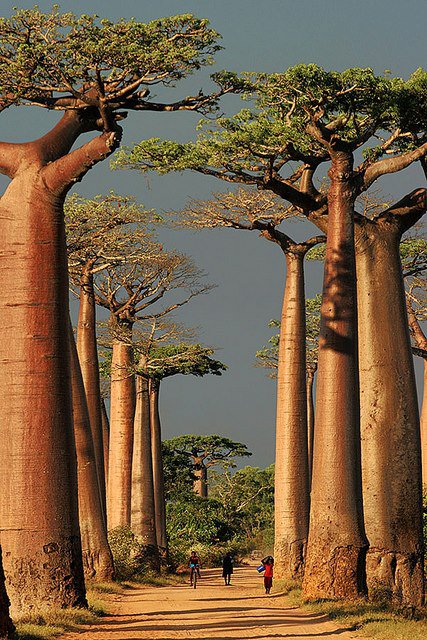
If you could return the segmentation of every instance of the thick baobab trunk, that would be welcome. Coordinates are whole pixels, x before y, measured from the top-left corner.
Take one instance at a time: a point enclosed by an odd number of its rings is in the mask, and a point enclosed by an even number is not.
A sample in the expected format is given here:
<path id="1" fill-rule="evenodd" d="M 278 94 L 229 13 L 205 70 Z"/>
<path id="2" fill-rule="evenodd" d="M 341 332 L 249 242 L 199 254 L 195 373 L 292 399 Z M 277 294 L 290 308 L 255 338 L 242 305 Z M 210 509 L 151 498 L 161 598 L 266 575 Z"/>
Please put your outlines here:
<path id="1" fill-rule="evenodd" d="M 286 255 L 287 273 L 281 320 L 278 363 L 276 437 L 275 488 L 275 574 L 281 578 L 302 578 L 304 571 L 304 561 L 308 534 L 309 512 L 309 490 L 307 430 L 305 307 L 303 260 L 304 253 L 288 251 Z"/>
<path id="2" fill-rule="evenodd" d="M 143 554 L 145 563 L 156 571 L 160 570 L 159 556 L 156 533 L 155 509 L 152 460 L 151 453 L 150 414 L 148 387 L 148 381 L 141 376 L 136 377 L 136 404 L 134 424 L 134 439 L 132 465 L 132 490 L 131 513 L 131 527 L 133 532 L 137 537 L 144 550 Z"/>
<path id="3" fill-rule="evenodd" d="M 96 311 L 93 286 L 93 276 L 91 272 L 91 265 L 89 264 L 81 279 L 80 288 L 80 302 L 77 333 L 77 348 L 86 396 L 95 454 L 101 499 L 104 516 L 106 518 L 106 487 L 104 461 L 101 403 L 100 383 L 96 331 Z"/>
<path id="4" fill-rule="evenodd" d="M 423 553 L 421 507 L 421 488 L 419 420 L 415 381 L 399 252 L 400 231 L 397 224 L 388 220 L 366 225 L 366 233 L 357 233 L 357 261 L 360 351 L 362 470 L 363 478 L 363 496 L 366 531 L 370 544 L 367 560 L 367 581 L 371 598 L 388 596 L 393 601 L 409 605 L 421 605 L 423 598 Z"/>
<path id="5" fill-rule="evenodd" d="M 134 414 L 135 410 L 135 383 L 133 369 L 133 354 L 131 345 L 114 338 L 112 353 L 111 376 L 110 438 L 107 505 L 107 521 L 109 530 L 119 527 L 130 526 L 131 520 L 131 488 Z"/>
<path id="6" fill-rule="evenodd" d="M 424 491 L 427 490 L 427 358 L 424 354 L 423 359 L 423 396 L 420 420 L 421 449 L 422 461 L 422 482 Z M 407 299 L 407 308 L 409 320 L 409 325 L 416 344 L 417 346 L 425 352 L 427 352 L 427 339 L 412 308 L 410 301 Z"/>
<path id="7" fill-rule="evenodd" d="M 152 380 L 151 379 L 149 384 L 150 404 L 150 417 L 151 439 L 155 505 L 157 541 L 162 557 L 167 557 L 168 551 L 168 546 L 166 526 L 166 508 L 163 467 L 162 450 L 161 427 L 159 408 L 159 392 L 160 382 Z"/>
<path id="8" fill-rule="evenodd" d="M 314 422 L 315 424 L 313 389 L 314 384 L 315 368 L 308 368 L 306 378 L 307 408 L 307 422 L 308 444 L 308 456 L 309 478 L 309 485 L 311 490 L 311 483 L 313 463 L 314 428 Z"/>
<path id="9" fill-rule="evenodd" d="M 102 421 L 103 449 L 104 461 L 104 468 L 105 472 L 106 484 L 108 481 L 108 467 L 109 445 L 109 435 L 110 429 L 108 416 L 105 404 L 105 400 L 101 397 Z"/>
<path id="10" fill-rule="evenodd" d="M 0 437 L 0 534 L 8 592 L 12 605 L 12 613 L 35 607 L 41 603 L 45 606 L 82 606 L 86 605 L 78 519 L 76 456 L 73 429 L 68 340 L 68 293 L 67 262 L 62 198 L 50 194 L 41 176 L 37 155 L 33 158 L 29 153 L 26 164 L 9 185 L 0 202 L 0 242 L 2 249 L 0 276 L 1 297 L 0 304 L 0 361 L 2 365 L 0 379 L 1 430 Z"/>
<path id="11" fill-rule="evenodd" d="M 196 494 L 201 497 L 208 497 L 208 491 L 207 470 L 203 458 L 197 457 L 193 459 L 194 471 L 194 476 L 193 489 Z"/>
<path id="12" fill-rule="evenodd" d="M 79 514 L 84 572 L 86 578 L 98 581 L 112 580 L 114 572 L 112 555 L 108 543 L 106 525 L 99 490 L 97 467 L 84 386 L 72 328 L 70 323 L 69 331 L 70 343 L 74 429 L 77 457 Z"/>
<path id="13" fill-rule="evenodd" d="M 367 542 L 364 534 L 360 466 L 358 371 L 357 364 L 357 320 L 353 214 L 354 198 L 349 179 L 352 173 L 351 153 L 334 151 L 329 173 L 331 181 L 328 197 L 329 210 L 319 348 L 311 506 L 309 541 L 303 587 L 305 595 L 310 598 L 356 598 L 365 592 L 365 561 Z"/>
<path id="14" fill-rule="evenodd" d="M 2 557 L 1 546 L 0 549 L 0 638 L 10 638 L 14 630 L 14 627 L 10 618 L 9 613 L 9 608 L 10 604 L 9 599 L 6 592 L 5 583 L 5 578 L 2 563 Z"/>
<path id="15" fill-rule="evenodd" d="M 423 395 L 422 408 L 420 420 L 421 439 L 422 453 L 422 475 L 423 485 L 427 491 L 427 361 L 425 358 L 423 361 L 423 368 L 424 372 L 423 381 Z"/>

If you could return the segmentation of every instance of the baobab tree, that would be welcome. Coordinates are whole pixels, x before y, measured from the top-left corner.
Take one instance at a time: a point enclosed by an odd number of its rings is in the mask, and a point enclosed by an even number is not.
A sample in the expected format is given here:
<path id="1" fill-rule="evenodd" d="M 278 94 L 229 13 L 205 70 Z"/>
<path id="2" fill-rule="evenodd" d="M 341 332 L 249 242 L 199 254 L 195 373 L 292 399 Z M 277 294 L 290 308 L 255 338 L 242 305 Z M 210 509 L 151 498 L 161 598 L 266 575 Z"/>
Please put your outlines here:
<path id="1" fill-rule="evenodd" d="M 313 451 L 314 429 L 314 407 L 313 392 L 314 380 L 317 369 L 318 355 L 318 343 L 320 327 L 320 316 L 321 296 L 318 295 L 313 298 L 309 298 L 305 300 L 306 322 L 306 381 L 307 405 L 308 460 L 310 485 L 311 481 Z M 268 344 L 256 352 L 256 366 L 269 369 L 269 378 L 277 379 L 278 373 L 280 332 L 269 338 Z M 270 320 L 269 327 L 280 327 L 280 321 L 276 320 Z M 308 254 L 309 258 L 316 249 L 312 249 Z"/>
<path id="2" fill-rule="evenodd" d="M 422 474 L 423 486 L 427 487 L 427 337 L 421 323 L 426 320 L 427 316 L 426 283 L 424 277 L 419 275 L 412 278 L 406 294 L 406 299 L 410 332 L 415 347 L 414 352 L 423 359 L 423 395 L 420 422 L 421 445 L 422 455 Z M 424 246 L 424 258 L 427 253 Z"/>
<path id="3" fill-rule="evenodd" d="M 236 466 L 234 459 L 237 457 L 244 457 L 252 455 L 245 444 L 232 441 L 228 438 L 216 434 L 210 435 L 201 435 L 190 434 L 177 436 L 164 442 L 168 449 L 180 454 L 184 455 L 191 459 L 193 467 L 194 480 L 193 487 L 195 493 L 201 497 L 208 497 L 208 469 L 215 466 L 220 466 L 224 469 L 232 468 Z"/>
<path id="4" fill-rule="evenodd" d="M 293 207 L 285 207 L 277 196 L 267 191 L 240 189 L 230 193 L 216 193 L 210 201 L 191 201 L 180 214 L 178 224 L 198 228 L 226 227 L 249 231 L 258 231 L 259 235 L 279 246 L 284 255 L 286 263 L 286 275 L 279 342 L 277 385 L 275 484 L 275 570 L 278 577 L 301 578 L 303 574 L 309 523 L 309 481 L 306 376 L 304 257 L 310 249 L 325 240 L 325 236 L 315 236 L 299 244 L 278 228 L 283 221 L 297 215 Z"/>
<path id="5" fill-rule="evenodd" d="M 104 461 L 104 449 L 102 425 L 102 408 L 96 334 L 96 308 L 94 292 L 94 276 L 108 266 L 123 262 L 124 258 L 122 246 L 124 241 L 129 252 L 125 258 L 129 260 L 132 255 L 132 247 L 129 247 L 128 236 L 123 234 L 128 225 L 133 225 L 132 232 L 135 239 L 135 251 L 139 251 L 141 242 L 150 236 L 146 226 L 153 220 L 152 214 L 136 203 L 134 198 L 111 193 L 105 196 L 98 196 L 92 199 L 87 199 L 74 194 L 65 202 L 65 217 L 70 281 L 76 294 L 79 298 L 79 312 L 77 332 L 77 347 L 86 396 L 98 473 L 102 505 L 106 515 L 106 487 Z"/>
<path id="6" fill-rule="evenodd" d="M 83 566 L 86 578 L 98 581 L 111 581 L 114 574 L 113 560 L 107 537 L 107 531 L 105 517 L 99 485 L 98 470 L 87 402 L 71 321 L 69 325 L 69 343 L 71 367 L 71 376 L 74 432 L 77 458 L 79 518 L 82 548 Z"/>
<path id="7" fill-rule="evenodd" d="M 159 403 L 160 386 L 163 379 L 172 377 L 176 375 L 192 375 L 198 377 L 202 377 L 208 374 L 219 375 L 227 369 L 221 362 L 212 358 L 214 350 L 196 343 L 186 343 L 182 342 L 166 344 L 161 344 L 157 339 L 157 344 L 153 344 L 140 354 L 138 373 L 148 380 L 152 459 L 157 540 L 162 554 L 167 553 L 166 519 L 166 509 L 162 457 L 162 442 Z M 138 352 L 141 347 L 137 346 Z"/>
<path id="8" fill-rule="evenodd" d="M 19 144 L 4 142 L 0 144 L 0 171 L 11 180 L 1 199 L 1 243 L 5 253 L 0 277 L 2 290 L 0 359 L 4 364 L 0 378 L 2 425 L 0 453 L 0 484 L 4 489 L 0 503 L 1 541 L 12 609 L 22 609 L 40 602 L 62 606 L 83 605 L 85 601 L 77 511 L 76 466 L 73 454 L 70 373 L 67 342 L 68 302 L 67 264 L 63 212 L 64 195 L 96 164 L 111 154 L 119 145 L 122 131 L 118 123 L 129 110 L 165 112 L 209 109 L 219 95 L 229 90 L 234 78 L 228 74 L 216 76 L 219 88 L 213 96 L 201 95 L 160 103 L 150 99 L 150 85 L 170 85 L 210 62 L 218 37 L 205 20 L 186 15 L 160 19 L 144 25 L 134 20 L 113 22 L 88 15 L 61 14 L 56 7 L 44 14 L 36 7 L 0 19 L 0 110 L 13 106 L 35 106 L 64 113 L 61 119 L 49 132 L 34 141 Z M 100 131 L 99 135 L 71 150 L 82 134 Z"/>
<path id="9" fill-rule="evenodd" d="M 189 301 L 195 296 L 208 291 L 210 286 L 202 284 L 203 274 L 189 257 L 178 253 L 163 251 L 162 245 L 151 242 L 142 242 L 137 252 L 134 235 L 129 233 L 122 245 L 122 256 L 130 255 L 129 261 L 107 267 L 99 274 L 94 283 L 95 302 L 110 312 L 110 329 L 112 341 L 110 430 L 107 505 L 107 516 L 109 530 L 118 526 L 129 526 L 131 522 L 131 492 L 133 429 L 135 409 L 135 391 L 133 345 L 133 328 L 136 322 L 145 318 L 163 317 Z M 170 298 L 170 302 L 162 305 L 165 296 Z"/>
<path id="10" fill-rule="evenodd" d="M 388 591 L 395 601 L 418 606 L 423 600 L 423 574 L 421 504 L 420 459 L 415 381 L 407 324 L 398 246 L 401 235 L 423 215 L 427 207 L 426 189 L 416 189 L 371 221 L 354 213 L 357 197 L 369 190 L 380 177 L 401 171 L 418 161 L 423 165 L 427 153 L 425 105 L 426 72 L 418 70 L 407 80 L 375 75 L 371 69 L 349 69 L 340 73 L 311 65 L 299 65 L 279 74 L 248 74 L 243 77 L 251 82 L 256 107 L 208 124 L 194 144 L 151 139 L 120 155 L 116 164 L 144 171 L 155 169 L 160 173 L 190 169 L 230 182 L 247 184 L 272 191 L 295 206 L 324 232 L 328 231 L 325 267 L 316 410 L 316 427 L 312 491 L 309 552 L 304 581 L 305 594 L 310 597 L 353 597 L 366 591 L 365 560 L 367 541 L 363 524 L 359 430 L 361 412 L 362 451 L 364 462 L 364 509 L 366 528 L 371 545 L 367 565 L 368 584 Z M 318 191 L 313 178 L 324 162 L 328 162 L 329 184 L 326 190 Z M 359 290 L 358 320 L 361 358 L 358 368 L 354 237 L 355 233 Z M 378 389 L 382 398 L 374 417 L 370 410 Z M 355 152 L 364 148 L 363 160 L 355 167 Z M 359 411 L 358 372 L 363 383 Z M 388 314 L 389 299 L 394 313 Z M 405 457 L 400 454 L 405 441 Z"/>

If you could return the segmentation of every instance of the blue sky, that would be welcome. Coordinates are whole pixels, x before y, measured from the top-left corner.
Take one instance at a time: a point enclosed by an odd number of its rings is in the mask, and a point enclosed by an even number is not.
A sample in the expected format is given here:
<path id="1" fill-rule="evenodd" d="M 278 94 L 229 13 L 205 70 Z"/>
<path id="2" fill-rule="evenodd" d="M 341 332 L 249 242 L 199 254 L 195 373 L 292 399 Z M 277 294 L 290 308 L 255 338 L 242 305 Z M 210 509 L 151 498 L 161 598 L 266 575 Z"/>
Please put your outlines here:
<path id="1" fill-rule="evenodd" d="M 165 438 L 181 433 L 220 433 L 246 443 L 254 454 L 249 463 L 264 466 L 274 460 L 275 387 L 262 370 L 253 368 L 254 353 L 269 337 L 268 320 L 279 316 L 284 279 L 284 261 L 279 249 L 254 234 L 227 230 L 197 232 L 160 231 L 166 247 L 179 249 L 192 255 L 217 286 L 213 292 L 196 300 L 180 313 L 180 319 L 192 326 L 199 326 L 205 343 L 220 348 L 217 356 L 230 367 L 222 378 L 213 377 L 200 380 L 184 376 L 166 381 L 163 386 L 161 410 Z M 97 14 L 111 18 L 130 17 L 145 21 L 168 15 L 190 12 L 209 19 L 213 27 L 222 34 L 224 50 L 218 53 L 215 66 L 196 75 L 169 93 L 173 100 L 201 87 L 209 89 L 209 73 L 224 68 L 240 71 L 280 71 L 298 62 L 315 62 L 327 68 L 342 69 L 353 66 L 372 67 L 380 73 L 387 69 L 394 75 L 406 76 L 425 63 L 425 26 L 427 22 L 427 3 L 423 0 L 379 0 L 375 2 L 342 0 L 202 0 L 196 1 L 164 0 L 78 1 L 65 0 L 59 4 L 62 10 Z M 163 211 L 183 207 L 188 197 L 207 198 L 212 191 L 227 188 L 213 179 L 195 174 L 144 177 L 132 172 L 111 172 L 105 161 L 89 173 L 76 190 L 87 197 L 110 190 L 133 194 L 148 206 Z M 148 114 L 132 114 L 125 123 L 124 144 L 154 136 L 184 140 L 193 138 L 198 116 L 190 113 Z M 17 141 L 36 138 L 53 125 L 58 115 L 37 110 L 11 109 L 1 115 L 0 139 Z M 397 198 L 426 182 L 417 169 L 382 182 L 385 193 Z M 318 265 L 310 264 L 307 269 L 307 289 L 310 296 L 321 287 L 321 271 Z M 14 6 L 31 7 L 33 3 L 1 0 L 2 15 L 9 15 Z M 300 239 L 315 230 L 304 224 L 291 226 L 289 233 Z M 41 1 L 37 3 L 42 10 L 50 8 L 52 3 Z M 235 100 L 224 101 L 224 108 L 235 108 Z"/>

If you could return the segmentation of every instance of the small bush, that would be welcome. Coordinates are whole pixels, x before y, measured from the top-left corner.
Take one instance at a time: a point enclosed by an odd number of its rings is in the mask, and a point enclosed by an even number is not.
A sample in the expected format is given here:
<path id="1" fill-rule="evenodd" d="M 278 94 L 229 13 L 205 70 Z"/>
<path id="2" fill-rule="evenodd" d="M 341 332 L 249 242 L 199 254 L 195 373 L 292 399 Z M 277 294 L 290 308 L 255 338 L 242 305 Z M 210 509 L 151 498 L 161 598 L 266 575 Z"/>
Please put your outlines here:
<path id="1" fill-rule="evenodd" d="M 144 582 L 146 575 L 152 571 L 152 566 L 145 547 L 139 543 L 136 537 L 129 527 L 118 527 L 108 532 L 108 538 L 113 557 L 116 577 L 117 581 L 127 581 Z"/>

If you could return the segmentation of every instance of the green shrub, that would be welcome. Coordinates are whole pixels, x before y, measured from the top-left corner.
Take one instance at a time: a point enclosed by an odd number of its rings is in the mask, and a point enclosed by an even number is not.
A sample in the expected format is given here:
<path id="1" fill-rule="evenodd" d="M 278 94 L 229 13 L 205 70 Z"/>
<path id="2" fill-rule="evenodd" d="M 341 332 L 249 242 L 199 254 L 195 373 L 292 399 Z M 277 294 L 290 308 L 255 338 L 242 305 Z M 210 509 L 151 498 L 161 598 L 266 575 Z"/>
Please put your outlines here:
<path id="1" fill-rule="evenodd" d="M 143 582 L 146 575 L 151 572 L 151 563 L 149 558 L 147 558 L 145 547 L 139 543 L 136 537 L 129 527 L 118 527 L 108 532 L 108 538 L 114 561 L 116 579 L 120 581 L 130 581 Z"/>

